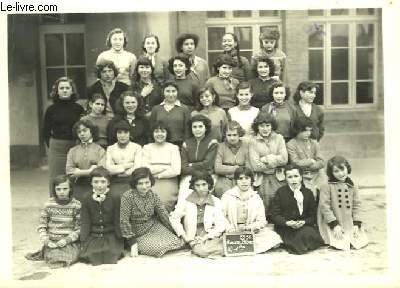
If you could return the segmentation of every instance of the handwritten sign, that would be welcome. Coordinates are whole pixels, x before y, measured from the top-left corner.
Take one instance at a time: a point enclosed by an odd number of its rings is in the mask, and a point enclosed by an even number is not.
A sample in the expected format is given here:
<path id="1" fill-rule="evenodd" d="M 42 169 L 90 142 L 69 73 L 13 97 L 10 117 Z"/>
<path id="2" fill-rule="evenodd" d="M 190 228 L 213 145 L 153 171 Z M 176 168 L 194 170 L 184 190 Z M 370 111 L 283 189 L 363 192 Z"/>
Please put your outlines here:
<path id="1" fill-rule="evenodd" d="M 223 238 L 224 252 L 225 256 L 236 256 L 253 255 L 255 254 L 254 241 L 254 232 L 234 232 L 232 233 L 228 233 L 224 234 Z"/>

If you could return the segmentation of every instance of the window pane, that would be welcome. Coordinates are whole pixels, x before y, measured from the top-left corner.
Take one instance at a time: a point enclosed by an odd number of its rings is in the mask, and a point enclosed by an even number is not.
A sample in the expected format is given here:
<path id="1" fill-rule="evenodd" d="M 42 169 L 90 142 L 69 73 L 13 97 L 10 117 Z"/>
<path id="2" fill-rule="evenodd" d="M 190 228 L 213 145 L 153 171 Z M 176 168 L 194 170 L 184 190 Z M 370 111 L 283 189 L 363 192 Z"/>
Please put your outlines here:
<path id="1" fill-rule="evenodd" d="M 46 34 L 45 36 L 45 40 L 46 62 L 46 66 L 59 66 L 64 65 L 64 43 L 63 34 Z"/>
<path id="2" fill-rule="evenodd" d="M 312 80 L 323 80 L 323 50 L 310 50 L 309 53 L 309 79 Z"/>
<path id="3" fill-rule="evenodd" d="M 249 10 L 236 10 L 238 11 L 234 11 L 233 14 L 234 17 L 251 17 L 251 11 Z"/>
<path id="4" fill-rule="evenodd" d="M 333 105 L 338 104 L 348 104 L 348 83 L 332 83 L 331 86 L 331 102 Z"/>
<path id="5" fill-rule="evenodd" d="M 374 24 L 358 24 L 357 27 L 357 46 L 373 46 L 374 40 Z"/>
<path id="6" fill-rule="evenodd" d="M 70 65 L 84 65 L 85 63 L 85 53 L 82 52 L 85 51 L 84 46 L 84 37 L 83 33 L 69 33 L 71 34 L 66 34 L 66 38 L 67 60 L 67 64 Z"/>
<path id="7" fill-rule="evenodd" d="M 331 27 L 331 43 L 332 47 L 348 47 L 348 40 L 349 38 L 348 33 L 349 33 L 348 29 L 349 25 L 347 24 L 332 24 Z"/>
<path id="8" fill-rule="evenodd" d="M 323 16 L 324 14 L 324 10 L 308 10 L 308 16 Z"/>
<path id="9" fill-rule="evenodd" d="M 86 77 L 85 68 L 68 68 L 67 71 L 67 76 L 73 79 L 75 82 L 79 96 L 79 98 L 86 98 Z"/>
<path id="10" fill-rule="evenodd" d="M 48 98 L 50 98 L 50 94 L 52 90 L 52 87 L 56 80 L 61 77 L 64 76 L 65 76 L 64 69 L 56 68 L 47 68 L 46 71 L 47 86 Z"/>
<path id="11" fill-rule="evenodd" d="M 208 50 L 222 50 L 221 46 L 222 38 L 225 33 L 225 28 L 223 27 L 209 27 L 208 30 Z"/>
<path id="12" fill-rule="evenodd" d="M 357 55 L 356 60 L 357 64 L 356 75 L 357 79 L 372 79 L 373 77 L 373 66 L 374 52 L 373 48 L 358 48 L 357 51 Z"/>
<path id="13" fill-rule="evenodd" d="M 323 47 L 324 45 L 324 38 L 325 34 L 324 30 L 324 26 L 323 24 L 313 23 L 309 26 L 309 37 L 308 39 L 309 43 L 309 47 Z"/>
<path id="14" fill-rule="evenodd" d="M 240 51 L 240 55 L 246 57 L 249 62 L 251 61 L 251 57 L 253 53 L 251 52 L 253 51 Z"/>
<path id="15" fill-rule="evenodd" d="M 348 78 L 348 70 L 349 63 L 348 58 L 348 49 L 332 49 L 331 54 L 331 79 L 334 80 L 347 80 Z"/>
<path id="16" fill-rule="evenodd" d="M 277 25 L 267 25 L 263 26 L 260 26 L 260 34 L 264 32 L 264 31 L 271 30 L 278 30 L 279 32 L 279 29 Z"/>
<path id="17" fill-rule="evenodd" d="M 356 14 L 359 15 L 374 15 L 375 13 L 375 9 L 373 8 L 359 8 L 361 9 L 356 9 Z"/>
<path id="18" fill-rule="evenodd" d="M 347 9 L 332 9 L 331 11 L 331 15 L 349 15 L 349 10 Z"/>
<path id="19" fill-rule="evenodd" d="M 315 100 L 314 98 L 314 103 L 318 105 L 323 105 L 324 103 L 324 84 L 322 83 L 317 83 L 319 87 L 317 88 L 316 95 Z"/>
<path id="20" fill-rule="evenodd" d="M 69 23 L 84 23 L 85 21 L 85 14 L 83 13 L 71 13 L 66 15 L 66 22 Z"/>
<path id="21" fill-rule="evenodd" d="M 63 15 L 65 14 L 44 14 L 42 15 L 41 16 L 41 23 L 44 24 L 50 24 L 59 23 L 63 23 Z"/>
<path id="22" fill-rule="evenodd" d="M 223 11 L 207 11 L 207 17 L 210 18 L 224 18 L 225 16 L 225 12 Z"/>
<path id="23" fill-rule="evenodd" d="M 275 17 L 279 16 L 279 10 L 260 10 L 259 13 L 261 17 Z"/>
<path id="24" fill-rule="evenodd" d="M 359 104 L 373 103 L 373 82 L 358 82 L 356 85 L 356 102 Z"/>
<path id="25" fill-rule="evenodd" d="M 209 52 L 208 55 L 208 63 L 210 68 L 211 74 L 215 75 L 214 67 L 215 61 L 216 63 L 216 58 L 222 53 L 220 52 Z"/>
<path id="26" fill-rule="evenodd" d="M 234 27 L 234 34 L 237 35 L 240 45 L 240 49 L 252 49 L 252 27 Z"/>

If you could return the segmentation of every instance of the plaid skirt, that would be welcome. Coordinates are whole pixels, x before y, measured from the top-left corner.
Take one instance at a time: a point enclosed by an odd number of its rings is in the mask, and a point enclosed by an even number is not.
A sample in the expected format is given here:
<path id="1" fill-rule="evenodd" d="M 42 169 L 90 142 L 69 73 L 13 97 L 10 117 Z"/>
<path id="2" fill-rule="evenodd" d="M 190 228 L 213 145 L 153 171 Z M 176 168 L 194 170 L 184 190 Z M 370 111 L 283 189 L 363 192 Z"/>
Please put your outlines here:
<path id="1" fill-rule="evenodd" d="M 64 266 L 68 266 L 76 262 L 77 262 L 79 256 L 80 246 L 77 242 L 66 245 L 65 247 L 50 248 L 46 246 L 43 249 L 44 260 L 49 264 L 62 263 L 66 265 Z"/>

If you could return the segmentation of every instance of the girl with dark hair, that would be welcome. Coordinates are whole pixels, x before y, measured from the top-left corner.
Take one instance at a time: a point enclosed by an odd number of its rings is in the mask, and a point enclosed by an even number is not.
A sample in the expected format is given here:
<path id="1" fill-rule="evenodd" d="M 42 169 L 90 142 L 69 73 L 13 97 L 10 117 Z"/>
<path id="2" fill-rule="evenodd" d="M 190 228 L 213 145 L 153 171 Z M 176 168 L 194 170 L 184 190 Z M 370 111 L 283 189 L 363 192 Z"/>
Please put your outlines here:
<path id="1" fill-rule="evenodd" d="M 261 198 L 255 190 L 254 192 L 252 185 L 254 181 L 254 174 L 249 168 L 243 167 L 238 167 L 234 173 L 234 179 L 236 183 L 234 187 L 223 194 L 221 200 L 223 205 L 224 213 L 229 223 L 227 230 L 229 232 L 233 232 L 250 231 L 255 233 L 255 253 L 262 253 L 273 248 L 278 246 L 282 241 L 279 235 L 266 226 L 267 223 L 265 215 L 265 209 Z"/>
<path id="2" fill-rule="evenodd" d="M 221 201 L 212 195 L 212 191 L 214 183 L 213 178 L 210 173 L 203 170 L 198 170 L 193 173 L 190 180 L 190 188 L 192 192 L 180 201 L 178 203 L 175 210 L 170 215 L 170 221 L 177 235 L 190 245 L 193 254 L 202 257 L 206 257 L 219 255 L 223 255 L 223 243 L 221 235 L 226 230 L 226 220 L 223 213 Z M 184 217 L 183 226 L 181 221 Z"/>
<path id="3" fill-rule="evenodd" d="M 285 247 L 291 254 L 303 254 L 316 249 L 323 245 L 323 241 L 316 225 L 317 220 L 316 212 L 317 208 L 317 204 L 311 191 L 302 185 L 302 169 L 293 165 L 289 165 L 285 167 L 285 174 L 287 185 L 279 188 L 274 197 L 271 209 L 272 211 L 272 221 L 275 225 L 275 230 L 282 238 Z"/>
<path id="4" fill-rule="evenodd" d="M 126 33 L 120 28 L 113 28 L 108 34 L 106 38 L 106 45 L 109 50 L 100 53 L 96 61 L 96 65 L 97 65 L 105 60 L 112 61 L 118 69 L 118 73 L 117 80 L 118 80 L 128 85 L 132 84 L 130 80 L 133 73 L 136 62 L 136 56 L 132 53 L 125 50 L 128 42 Z"/>
<path id="5" fill-rule="evenodd" d="M 190 113 L 188 108 L 182 104 L 177 98 L 179 89 L 177 84 L 173 81 L 166 81 L 162 87 L 162 92 L 164 100 L 160 105 L 156 105 L 152 110 L 150 118 L 150 123 L 162 122 L 166 124 L 170 131 L 170 142 L 176 145 L 180 146 L 188 134 L 188 129 L 187 124 L 190 117 Z"/>
<path id="6" fill-rule="evenodd" d="M 132 173 L 131 180 L 131 189 L 127 191 L 123 194 L 121 199 L 120 220 L 120 224 L 122 235 L 128 242 L 131 247 L 131 255 L 135 256 L 139 254 L 157 257 L 163 256 L 166 252 L 182 248 L 184 245 L 184 241 L 176 236 L 170 222 L 168 213 L 157 194 L 153 192 L 152 187 L 155 181 L 151 173 L 149 168 L 143 167 L 137 169 Z"/>
<path id="7" fill-rule="evenodd" d="M 168 65 L 167 61 L 163 60 L 158 54 L 160 47 L 160 42 L 158 36 L 152 33 L 145 35 L 142 44 L 143 56 L 147 58 L 151 61 L 153 68 L 154 66 L 153 74 L 155 78 L 160 85 L 169 78 Z"/>
<path id="8" fill-rule="evenodd" d="M 328 161 L 327 166 L 328 183 L 321 187 L 318 211 L 318 224 L 321 235 L 325 243 L 337 249 L 348 250 L 352 247 L 358 249 L 365 247 L 368 243 L 367 237 L 362 225 L 360 214 L 361 210 L 361 203 L 358 190 L 349 176 L 351 172 L 351 167 L 348 161 L 343 156 L 335 156 Z"/>
<path id="9" fill-rule="evenodd" d="M 260 108 L 265 105 L 272 100 L 268 95 L 270 86 L 277 80 L 271 77 L 274 76 L 274 64 L 271 59 L 265 57 L 261 57 L 263 58 L 256 59 L 253 68 L 254 78 L 250 79 L 249 82 L 252 88 L 253 96 L 251 100 L 251 104 L 255 107 Z"/>
<path id="10" fill-rule="evenodd" d="M 78 97 L 76 87 L 72 79 L 65 77 L 61 77 L 55 81 L 50 95 L 54 103 L 47 108 L 44 116 L 43 131 L 43 136 L 45 143 L 49 149 L 48 150 L 49 182 L 49 193 L 53 187 L 52 182 L 55 176 L 65 174 L 65 168 L 68 150 L 75 145 L 73 138 L 72 127 L 80 118 L 84 113 L 83 107 L 75 102 Z"/>
<path id="11" fill-rule="evenodd" d="M 218 94 L 219 98 L 219 106 L 226 111 L 235 105 L 235 96 L 236 88 L 240 81 L 232 77 L 232 67 L 235 65 L 232 57 L 228 55 L 222 54 L 216 60 L 214 67 L 217 75 L 212 77 L 208 79 L 205 85 L 206 88 L 210 88 L 214 90 Z"/>
<path id="12" fill-rule="evenodd" d="M 179 55 L 171 58 L 168 60 L 169 65 L 168 67 L 173 79 L 176 83 L 178 87 L 178 98 L 182 104 L 186 105 L 191 111 L 195 109 L 196 104 L 195 100 L 198 94 L 199 86 L 197 81 L 187 76 L 191 73 L 190 69 L 191 65 L 188 57 L 184 55 Z"/>
<path id="13" fill-rule="evenodd" d="M 248 143 L 240 139 L 246 133 L 237 121 L 229 121 L 224 127 L 224 142 L 218 144 L 217 153 L 215 159 L 214 170 L 218 177 L 216 183 L 214 191 L 214 195 L 220 199 L 224 192 L 234 187 L 235 183 L 233 175 L 236 169 L 248 165 Z"/>
<path id="14" fill-rule="evenodd" d="M 313 103 L 314 99 L 315 99 L 318 86 L 319 85 L 308 81 L 304 81 L 299 84 L 293 98 L 296 104 L 294 105 L 295 111 L 295 115 L 296 119 L 303 118 L 309 118 L 313 123 L 313 128 L 311 136 L 312 139 L 316 139 L 318 142 L 323 137 L 325 129 L 324 122 L 324 113 L 323 109 L 319 106 Z"/>
<path id="15" fill-rule="evenodd" d="M 82 249 L 80 257 L 95 266 L 103 264 L 116 264 L 119 259 L 123 256 L 124 243 L 120 233 L 119 220 L 120 207 L 119 200 L 109 196 L 110 175 L 107 169 L 99 167 L 90 172 L 90 180 L 91 186 L 90 193 L 85 198 L 82 203 L 81 217 L 82 221 L 81 228 L 81 237 Z"/>
<path id="16" fill-rule="evenodd" d="M 275 118 L 268 114 L 261 114 L 256 117 L 253 123 L 252 127 L 255 134 L 250 140 L 249 145 L 249 160 L 250 166 L 255 173 L 257 178 L 255 182 L 255 187 L 259 186 L 258 191 L 263 200 L 266 211 L 267 219 L 268 221 L 270 218 L 270 204 L 278 188 L 284 185 L 284 178 L 282 174 L 281 167 L 287 164 L 288 156 L 283 136 L 275 132 L 277 126 L 276 123 Z"/>
<path id="17" fill-rule="evenodd" d="M 197 109 L 191 112 L 191 116 L 201 114 L 207 116 L 211 121 L 211 132 L 214 138 L 221 142 L 222 138 L 222 129 L 226 124 L 228 120 L 226 113 L 223 109 L 219 107 L 219 98 L 216 92 L 211 88 L 204 88 L 200 89 L 199 94 L 197 100 Z"/>
<path id="18" fill-rule="evenodd" d="M 203 87 L 206 81 L 210 76 L 208 64 L 206 60 L 195 55 L 196 49 L 198 46 L 199 40 L 199 36 L 195 34 L 191 33 L 186 33 L 179 35 L 175 42 L 176 46 L 176 51 L 188 57 L 190 62 L 190 69 L 191 71 L 189 75 L 192 79 L 198 81 L 199 87 Z"/>
<path id="19" fill-rule="evenodd" d="M 67 156 L 66 169 L 66 174 L 73 179 L 74 197 L 80 201 L 84 199 L 86 193 L 90 190 L 89 175 L 93 170 L 99 166 L 104 166 L 105 160 L 105 150 L 98 144 L 96 142 L 98 138 L 98 128 L 90 120 L 80 120 L 74 124 L 73 129 L 74 137 L 79 140 L 79 144 L 70 149 Z"/>
<path id="20" fill-rule="evenodd" d="M 72 197 L 73 191 L 70 181 L 66 175 L 59 175 L 54 178 L 53 185 L 51 192 L 52 196 L 45 204 L 41 212 L 40 217 L 38 230 L 43 247 L 39 252 L 29 253 L 25 256 L 28 260 L 45 260 L 48 265 L 52 268 L 56 268 L 68 266 L 76 262 L 79 256 L 80 246 L 78 241 L 80 232 L 80 219 L 81 203 Z"/>
<path id="21" fill-rule="evenodd" d="M 276 132 L 282 135 L 287 142 L 294 137 L 293 132 L 295 120 L 296 115 L 294 106 L 287 100 L 290 94 L 289 87 L 284 84 L 284 82 L 276 81 L 271 84 L 268 91 L 268 103 L 261 108 L 260 113 L 266 113 L 272 115 L 275 119 L 277 124 L 277 128 Z"/>
<path id="22" fill-rule="evenodd" d="M 212 175 L 214 168 L 214 164 L 218 143 L 219 142 L 210 135 L 211 127 L 211 121 L 205 116 L 200 114 L 192 117 L 188 124 L 191 137 L 184 141 L 181 148 L 181 178 L 179 188 L 179 194 L 178 199 L 185 199 L 190 192 L 188 188 L 189 186 L 190 177 L 197 169 L 203 169 Z"/>
<path id="23" fill-rule="evenodd" d="M 222 39 L 222 46 L 224 54 L 228 55 L 232 57 L 234 62 L 232 73 L 232 77 L 240 81 L 248 81 L 250 78 L 250 66 L 249 62 L 247 58 L 240 55 L 239 41 L 237 36 L 232 33 L 225 33 Z"/>
<path id="24" fill-rule="evenodd" d="M 117 106 L 121 112 L 114 117 L 110 122 L 107 129 L 108 131 L 108 140 L 109 146 L 117 142 L 115 128 L 114 126 L 121 121 L 125 121 L 130 127 L 130 140 L 142 146 L 143 145 L 148 143 L 149 120 L 145 117 L 144 112 L 143 98 L 135 91 L 128 90 L 122 93 L 118 101 L 117 102 Z"/>
<path id="25" fill-rule="evenodd" d="M 106 103 L 105 112 L 108 117 L 112 118 L 116 112 L 116 102 L 120 96 L 122 92 L 128 90 L 129 86 L 126 84 L 117 80 L 118 70 L 112 61 L 105 61 L 99 62 L 96 66 L 95 76 L 99 79 L 93 84 L 89 87 L 87 93 L 89 100 L 93 97 L 94 94 L 99 94 L 103 95 L 106 99 Z"/>
<path id="26" fill-rule="evenodd" d="M 153 140 L 153 142 L 143 146 L 143 166 L 148 167 L 155 179 L 153 191 L 158 194 L 162 203 L 164 204 L 168 212 L 172 211 L 174 209 L 178 196 L 178 177 L 181 172 L 181 160 L 178 146 L 168 142 L 169 140 L 170 133 L 167 125 L 162 122 L 156 122 L 151 129 L 151 133 Z"/>
<path id="27" fill-rule="evenodd" d="M 137 61 L 133 78 L 132 89 L 135 90 L 142 96 L 145 114 L 149 117 L 151 112 L 152 107 L 161 103 L 161 88 L 159 83 L 156 79 L 154 73 L 154 67 L 151 61 L 146 57 L 142 56 Z"/>
<path id="28" fill-rule="evenodd" d="M 296 137 L 291 140 L 287 143 L 287 149 L 289 157 L 289 163 L 294 164 L 302 168 L 303 172 L 303 182 L 305 186 L 313 192 L 315 198 L 318 199 L 317 196 L 319 188 L 324 181 L 321 169 L 326 165 L 320 153 L 318 142 L 314 139 L 310 139 L 313 124 L 309 119 L 303 118 L 305 119 L 298 119 L 294 125 Z"/>

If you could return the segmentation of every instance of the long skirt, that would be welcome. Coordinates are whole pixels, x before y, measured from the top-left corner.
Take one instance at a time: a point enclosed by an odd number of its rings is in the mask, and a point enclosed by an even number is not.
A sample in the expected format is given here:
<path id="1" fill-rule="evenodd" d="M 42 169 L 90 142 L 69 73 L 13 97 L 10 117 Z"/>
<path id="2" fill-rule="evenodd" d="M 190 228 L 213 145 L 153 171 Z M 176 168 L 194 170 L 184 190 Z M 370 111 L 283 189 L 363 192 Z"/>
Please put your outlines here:
<path id="1" fill-rule="evenodd" d="M 48 154 L 49 178 L 49 191 L 51 196 L 53 181 L 56 176 L 61 175 L 66 173 L 65 169 L 66 169 L 67 154 L 70 148 L 74 147 L 74 141 L 70 140 L 62 140 L 50 138 Z"/>
<path id="2" fill-rule="evenodd" d="M 219 238 L 208 239 L 200 244 L 196 244 L 192 246 L 192 253 L 200 257 L 205 258 L 210 256 L 214 256 L 223 255 L 224 253 L 223 245 L 223 241 L 222 237 L 217 237 Z M 197 228 L 196 235 L 201 237 L 207 234 L 207 233 L 204 229 L 204 227 L 201 223 Z"/>
<path id="3" fill-rule="evenodd" d="M 275 175 L 276 174 L 264 174 L 262 180 L 261 184 L 258 190 L 258 192 L 263 201 L 267 219 L 269 219 L 271 215 L 270 210 L 270 209 L 272 202 L 277 190 L 282 186 L 286 184 L 286 182 L 284 181 L 278 181 Z"/>
<path id="4" fill-rule="evenodd" d="M 185 246 L 184 241 L 159 222 L 155 220 L 155 223 L 146 234 L 138 237 L 136 239 L 138 246 L 138 250 L 139 254 L 151 256 L 155 257 L 159 257 L 163 256 L 166 252 L 179 249 Z"/>
<path id="5" fill-rule="evenodd" d="M 262 228 L 259 232 L 255 234 L 255 240 L 254 238 L 255 246 L 255 253 L 259 254 L 267 251 L 275 247 L 283 242 L 280 236 L 274 231 L 267 227 Z"/>
<path id="6" fill-rule="evenodd" d="M 111 264 L 115 264 L 122 257 L 124 248 L 124 244 L 123 239 L 118 239 L 114 233 L 105 234 L 101 237 L 90 235 L 86 241 L 82 245 L 82 251 L 79 257 L 89 261 L 92 265 Z"/>
<path id="7" fill-rule="evenodd" d="M 214 190 L 214 194 L 216 197 L 221 198 L 224 193 L 235 186 L 235 182 L 234 179 L 232 179 L 222 176 L 218 176 Z"/>
<path id="8" fill-rule="evenodd" d="M 174 178 L 162 179 L 156 179 L 153 187 L 152 190 L 153 191 L 160 197 L 161 201 L 164 205 L 168 212 L 169 212 L 173 211 L 177 202 L 178 196 L 178 181 L 177 177 L 172 177 Z"/>
<path id="9" fill-rule="evenodd" d="M 305 226 L 298 229 L 295 229 L 288 227 L 282 229 L 276 230 L 281 237 L 285 246 L 289 253 L 296 254 L 304 254 L 310 251 L 314 250 L 318 248 L 324 244 L 323 240 L 320 235 L 317 227 Z"/>
<path id="10" fill-rule="evenodd" d="M 114 176 L 113 178 L 112 176 L 110 187 L 110 192 L 109 192 L 111 196 L 112 197 L 120 200 L 123 193 L 127 191 L 131 188 L 130 185 L 130 177 L 120 177 Z"/>
<path id="11" fill-rule="evenodd" d="M 59 264 L 62 266 L 68 266 L 76 262 L 77 262 L 79 255 L 80 249 L 80 245 L 77 243 L 71 243 L 63 247 L 51 248 L 44 246 L 43 249 L 44 260 L 50 265 L 55 264 Z"/>
<path id="12" fill-rule="evenodd" d="M 87 195 L 92 193 L 92 187 L 90 183 L 90 178 L 88 177 L 78 177 L 73 183 L 73 194 L 74 198 L 78 200 L 82 203 L 82 202 L 86 196 Z"/>

